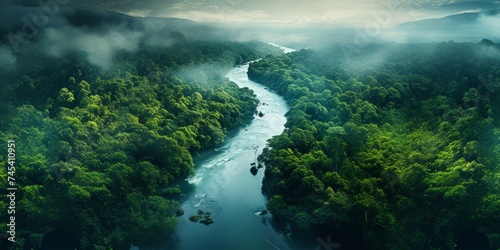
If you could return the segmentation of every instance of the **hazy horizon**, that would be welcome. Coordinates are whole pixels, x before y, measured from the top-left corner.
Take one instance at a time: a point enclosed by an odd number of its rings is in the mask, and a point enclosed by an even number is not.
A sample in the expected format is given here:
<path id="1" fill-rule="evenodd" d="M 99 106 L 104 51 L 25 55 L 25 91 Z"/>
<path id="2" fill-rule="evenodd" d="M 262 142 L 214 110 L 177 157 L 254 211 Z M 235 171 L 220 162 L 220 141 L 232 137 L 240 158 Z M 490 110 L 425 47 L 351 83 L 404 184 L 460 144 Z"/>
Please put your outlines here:
<path id="1" fill-rule="evenodd" d="M 161 1 L 151 0 L 136 2 L 129 0 L 109 0 L 105 1 L 87 0 L 80 1 L 68 0 L 48 0 L 44 1 L 26 0 L 17 1 L 7 0 L 0 5 L 0 68 L 9 68 L 17 62 L 17 53 L 30 54 L 44 54 L 50 56 L 60 57 L 76 51 L 86 51 L 91 62 L 102 67 L 109 67 L 116 52 L 121 51 L 134 51 L 144 44 L 167 46 L 180 37 L 190 40 L 220 40 L 243 41 L 258 40 L 276 43 L 298 49 L 323 47 L 335 43 L 359 44 L 377 42 L 441 42 L 446 41 L 469 42 L 478 42 L 483 39 L 500 40 L 500 16 L 497 12 L 492 15 L 483 14 L 490 10 L 500 10 L 500 1 L 437 1 L 429 4 L 422 0 L 416 1 L 402 1 L 388 0 L 378 3 L 372 0 L 355 0 L 347 2 L 318 0 L 307 2 L 292 0 L 265 1 L 261 0 L 250 2 L 239 0 L 210 1 L 178 0 Z M 129 18 L 115 13 L 136 17 L 180 18 L 198 22 L 192 23 L 178 20 L 146 18 Z"/>
<path id="2" fill-rule="evenodd" d="M 412 1 L 386 0 L 382 1 L 366 0 L 340 1 L 314 0 L 305 2 L 296 0 L 282 0 L 272 1 L 258 0 L 254 1 L 230 0 L 215 1 L 211 0 L 170 0 L 166 1 L 154 0 L 148 0 L 137 2 L 129 0 L 111 0 L 101 1 L 91 0 L 75 1 L 67 0 L 47 1 L 23 0 L 19 1 L 7 0 L 0 9 L 11 12 L 17 6 L 38 6 L 42 3 L 48 3 L 55 2 L 70 8 L 101 9 L 115 11 L 132 16 L 147 17 L 181 18 L 199 22 L 220 23 L 239 25 L 265 25 L 273 27 L 302 27 L 319 26 L 351 27 L 363 27 L 369 25 L 376 25 L 386 27 L 402 23 L 442 17 L 456 14 L 481 12 L 500 8 L 500 1 L 483 1 L 457 0 L 445 1 L 441 0 L 430 2 L 422 0 Z"/>

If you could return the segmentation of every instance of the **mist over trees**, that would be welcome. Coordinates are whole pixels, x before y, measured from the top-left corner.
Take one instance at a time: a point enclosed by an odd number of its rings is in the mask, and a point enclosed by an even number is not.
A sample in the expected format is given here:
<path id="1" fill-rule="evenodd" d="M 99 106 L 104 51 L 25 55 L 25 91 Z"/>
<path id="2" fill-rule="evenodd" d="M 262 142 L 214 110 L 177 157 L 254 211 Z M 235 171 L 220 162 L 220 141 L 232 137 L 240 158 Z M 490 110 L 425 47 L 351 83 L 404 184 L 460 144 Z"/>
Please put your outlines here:
<path id="1" fill-rule="evenodd" d="M 346 58 L 342 47 L 334 46 L 321 51 L 303 50 L 283 55 L 267 57 L 250 65 L 249 78 L 265 84 L 285 97 L 292 107 L 287 116 L 286 132 L 273 138 L 260 157 L 266 164 L 263 192 L 269 197 L 268 209 L 284 226 L 289 224 L 293 235 L 299 238 L 312 232 L 316 235 L 330 235 L 348 249 L 455 249 L 458 242 L 467 238 L 467 232 L 478 232 L 487 236 L 493 249 L 500 248 L 500 218 L 498 214 L 500 207 L 499 165 L 500 105 L 499 101 L 500 59 L 487 51 L 499 52 L 500 46 L 488 40 L 477 43 L 399 44 L 372 44 Z"/>
<path id="2" fill-rule="evenodd" d="M 346 249 L 459 249 L 470 235 L 486 236 L 492 249 L 500 249 L 500 85 L 500 47 L 497 43 L 499 10 L 470 13 L 397 25 L 391 29 L 379 29 L 373 37 L 361 28 L 319 26 L 246 26 L 242 28 L 232 24 L 209 24 L 174 18 L 134 17 L 108 10 L 80 9 L 62 5 L 44 20 L 43 7 L 6 1 L 0 10 L 0 140 L 16 140 L 16 183 L 21 189 L 16 198 L 16 244 L 9 249 L 39 249 L 46 238 L 68 236 L 79 249 L 129 249 L 130 243 L 157 247 L 173 236 L 183 194 L 179 182 L 194 173 L 193 154 L 222 145 L 229 131 L 251 121 L 258 103 L 253 92 L 224 78 L 230 67 L 263 57 L 249 66 L 249 77 L 283 96 L 291 107 L 284 133 L 271 139 L 259 159 L 266 166 L 262 189 L 276 228 L 292 234 L 292 241 L 330 235 Z M 262 42 L 247 42 L 258 39 L 310 48 L 287 54 Z M 0 198 L 0 234 L 7 231 L 9 200 Z M 8 171 L 0 173 L 0 189 L 6 191 Z M 5 167 L 9 158 L 2 152 L 0 162 Z M 385 41 L 410 42 L 406 44 Z"/>
<path id="3" fill-rule="evenodd" d="M 147 46 L 134 51 L 123 51 L 115 55 L 113 68 L 104 69 L 92 63 L 85 52 L 59 57 L 17 57 L 21 65 L 31 65 L 1 75 L 4 82 L 0 90 L 7 98 L 1 101 L 2 114 L 0 136 L 3 141 L 16 140 L 18 156 L 16 163 L 17 184 L 23 191 L 18 193 L 16 219 L 18 227 L 14 249 L 40 249 L 44 237 L 53 232 L 66 232 L 73 236 L 81 249 L 128 249 L 129 244 L 158 245 L 164 243 L 172 233 L 178 220 L 176 216 L 181 191 L 175 182 L 195 173 L 191 154 L 222 144 L 229 129 L 243 125 L 251 119 L 258 102 L 251 90 L 240 88 L 223 77 L 227 69 L 240 62 L 258 58 L 277 51 L 274 47 L 257 42 L 247 43 L 184 41 L 167 47 Z M 0 173 L 0 189 L 7 190 L 7 172 Z M 1 199 L 0 210 L 7 211 L 8 201 Z M 0 220 L 8 221 L 8 214 L 1 212 Z M 2 154 L 0 161 L 5 166 L 8 158 Z M 6 231 L 6 224 L 2 223 L 1 230 Z M 187 78 L 188 74 L 194 74 L 194 78 Z M 198 69 L 205 67 L 210 70 L 205 71 Z"/>

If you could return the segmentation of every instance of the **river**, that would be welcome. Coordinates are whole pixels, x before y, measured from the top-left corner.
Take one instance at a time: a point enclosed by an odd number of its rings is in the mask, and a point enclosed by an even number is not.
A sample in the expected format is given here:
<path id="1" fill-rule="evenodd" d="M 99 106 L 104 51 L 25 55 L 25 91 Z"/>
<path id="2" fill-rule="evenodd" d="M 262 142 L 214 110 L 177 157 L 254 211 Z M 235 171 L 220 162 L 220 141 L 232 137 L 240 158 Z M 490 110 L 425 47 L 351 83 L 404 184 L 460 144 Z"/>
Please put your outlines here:
<path id="1" fill-rule="evenodd" d="M 177 226 L 173 244 L 167 249 L 190 250 L 200 249 L 243 250 L 282 250 L 291 249 L 285 236 L 277 232 L 271 224 L 272 214 L 260 215 L 260 211 L 266 208 L 266 198 L 261 194 L 262 179 L 265 172 L 261 168 L 255 176 L 250 173 L 251 164 L 256 161 L 256 157 L 266 145 L 267 140 L 283 132 L 286 121 L 285 114 L 289 109 L 285 101 L 278 95 L 267 90 L 264 86 L 249 80 L 247 74 L 249 63 L 235 67 L 228 72 L 227 77 L 241 87 L 247 87 L 253 90 L 260 102 L 257 110 L 263 113 L 262 117 L 256 116 L 251 123 L 235 132 L 217 151 L 206 153 L 194 158 L 196 166 L 196 175 L 187 179 L 192 189 L 180 206 L 185 212 Z M 190 221 L 189 217 L 197 214 L 199 210 L 210 213 L 215 223 L 208 225 Z M 294 50 L 287 48 L 282 48 L 286 53 Z"/>

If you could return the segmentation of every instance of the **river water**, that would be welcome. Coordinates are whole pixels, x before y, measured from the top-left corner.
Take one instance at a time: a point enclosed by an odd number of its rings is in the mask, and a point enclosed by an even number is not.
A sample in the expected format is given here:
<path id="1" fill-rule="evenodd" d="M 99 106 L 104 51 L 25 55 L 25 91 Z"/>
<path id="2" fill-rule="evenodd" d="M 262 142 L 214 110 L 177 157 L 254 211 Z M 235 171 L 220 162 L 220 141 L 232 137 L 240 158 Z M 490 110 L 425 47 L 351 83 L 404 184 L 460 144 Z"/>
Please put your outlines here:
<path id="1" fill-rule="evenodd" d="M 173 244 L 167 249 L 190 250 L 200 249 L 243 250 L 279 250 L 291 249 L 284 235 L 277 232 L 272 225 L 272 214 L 260 215 L 260 210 L 266 208 L 266 198 L 261 194 L 262 179 L 265 172 L 261 168 L 255 176 L 250 173 L 251 164 L 256 161 L 256 156 L 260 154 L 265 146 L 268 139 L 283 132 L 286 121 L 285 114 L 289 109 L 283 99 L 263 86 L 248 79 L 247 74 L 249 63 L 231 69 L 226 76 L 241 87 L 247 87 L 253 90 L 260 102 L 257 110 L 263 113 L 263 117 L 256 116 L 250 124 L 237 131 L 217 150 L 194 158 L 196 165 L 196 175 L 187 179 L 192 189 L 183 202 L 181 206 L 185 212 L 177 226 Z M 199 210 L 210 213 L 215 223 L 208 225 L 190 221 L 189 217 L 197 214 Z M 286 53 L 294 50 L 283 48 Z"/>

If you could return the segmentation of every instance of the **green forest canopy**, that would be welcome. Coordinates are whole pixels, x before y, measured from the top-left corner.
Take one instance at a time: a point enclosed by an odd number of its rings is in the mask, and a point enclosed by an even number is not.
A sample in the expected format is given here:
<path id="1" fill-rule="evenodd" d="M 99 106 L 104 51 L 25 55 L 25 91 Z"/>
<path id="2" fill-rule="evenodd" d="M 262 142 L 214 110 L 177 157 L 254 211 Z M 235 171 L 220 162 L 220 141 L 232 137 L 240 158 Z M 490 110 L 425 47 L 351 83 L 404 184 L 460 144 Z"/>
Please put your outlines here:
<path id="1" fill-rule="evenodd" d="M 128 249 L 130 243 L 141 244 L 161 244 L 171 235 L 178 220 L 175 215 L 178 208 L 179 187 L 173 182 L 195 173 L 191 154 L 221 144 L 230 129 L 240 126 L 252 118 L 258 102 L 249 88 L 241 88 L 224 78 L 225 72 L 236 64 L 279 52 L 277 48 L 258 42 L 240 43 L 220 42 L 184 42 L 168 47 L 146 47 L 134 52 L 120 52 L 114 59 L 115 65 L 112 69 L 104 70 L 89 63 L 85 53 L 59 58 L 39 56 L 20 57 L 17 71 L 2 72 L 3 83 L 0 92 L 4 95 L 0 108 L 2 115 L 0 137 L 2 141 L 15 140 L 17 153 L 15 179 L 20 190 L 17 194 L 16 223 L 16 243 L 12 249 L 36 249 L 40 247 L 44 236 L 55 231 L 67 232 L 77 238 L 81 249 Z M 0 221 L 8 221 L 7 200 L 0 199 Z M 0 189 L 7 190 L 7 175 L 3 170 L 0 174 Z M 0 154 L 0 163 L 6 167 L 7 154 Z M 2 223 L 0 231 L 7 231 L 6 224 Z"/>
<path id="2" fill-rule="evenodd" d="M 309 231 L 315 234 L 350 235 L 342 244 L 368 249 L 453 249 L 463 233 L 474 230 L 488 236 L 491 246 L 500 249 L 500 168 L 499 90 L 500 68 L 497 45 L 484 42 L 477 44 L 448 43 L 399 45 L 395 44 L 367 45 L 346 56 L 345 47 L 333 47 L 320 51 L 304 50 L 284 55 L 270 55 L 250 67 L 248 76 L 282 94 L 291 106 L 285 133 L 272 139 L 260 158 L 267 164 L 263 190 L 269 197 L 268 208 L 276 219 L 291 226 L 294 236 Z M 57 230 L 74 234 L 83 249 L 127 248 L 131 240 L 138 244 L 157 244 L 169 237 L 175 226 L 180 190 L 175 181 L 193 173 L 192 153 L 221 144 L 228 130 L 240 126 L 252 116 L 258 101 L 249 89 L 241 89 L 222 77 L 229 67 L 278 51 L 258 43 L 200 42 L 183 42 L 168 48 L 147 47 L 135 52 L 123 52 L 117 55 L 114 69 L 104 70 L 89 64 L 84 53 L 64 58 L 19 58 L 19 64 L 32 66 L 0 74 L 7 84 L 0 86 L 4 101 L 0 103 L 2 140 L 16 139 L 17 143 L 17 181 L 22 190 L 18 195 L 16 249 L 38 248 L 44 236 Z M 6 190 L 6 174 L 1 172 L 0 188 Z M 1 200 L 0 211 L 7 211 L 7 202 Z M 6 166 L 6 155 L 0 155 L 0 162 Z M 1 212 L 0 220 L 8 221 L 6 213 Z"/>
<path id="3" fill-rule="evenodd" d="M 269 196 L 268 208 L 276 219 L 291 226 L 292 234 L 297 236 L 310 231 L 317 235 L 349 235 L 349 239 L 339 238 L 340 242 L 355 249 L 454 249 L 463 234 L 470 231 L 477 231 L 487 236 L 493 249 L 500 249 L 500 100 L 500 46 L 484 41 L 478 44 L 464 43 L 414 44 L 376 44 L 356 47 L 355 53 L 346 53 L 346 46 L 334 46 L 321 50 L 303 50 L 283 55 L 269 56 L 250 65 L 249 75 L 252 80 L 262 83 L 284 96 L 292 108 L 287 115 L 286 132 L 270 140 L 269 145 L 260 157 L 266 164 L 263 192 Z"/>

